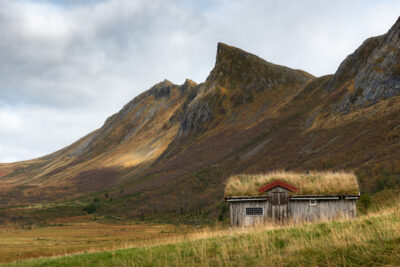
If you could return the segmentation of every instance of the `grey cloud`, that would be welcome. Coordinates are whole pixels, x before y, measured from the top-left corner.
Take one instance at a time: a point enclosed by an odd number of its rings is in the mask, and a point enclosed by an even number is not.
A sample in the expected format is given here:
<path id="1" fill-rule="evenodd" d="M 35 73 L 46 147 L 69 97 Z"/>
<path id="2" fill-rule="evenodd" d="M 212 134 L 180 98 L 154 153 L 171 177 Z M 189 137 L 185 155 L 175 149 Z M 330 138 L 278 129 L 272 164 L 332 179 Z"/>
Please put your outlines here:
<path id="1" fill-rule="evenodd" d="M 182 83 L 186 77 L 199 82 L 204 81 L 214 64 L 217 41 L 222 41 L 253 53 L 271 62 L 305 70 L 317 75 L 333 73 L 345 56 L 353 51 L 366 37 L 384 33 L 397 18 L 400 5 L 397 1 L 351 1 L 325 2 L 321 1 L 257 0 L 250 1 L 206 0 L 202 1 L 158 0 L 151 1 L 139 0 L 80 1 L 76 0 L 42 1 L 0 1 L 0 114 L 15 114 L 24 126 L 21 130 L 10 124 L 13 133 L 0 126 L 0 159 L 26 159 L 50 152 L 72 142 L 100 126 L 105 118 L 115 112 L 131 99 L 157 82 L 166 78 L 176 83 Z M 41 131 L 50 132 L 57 128 L 50 145 L 47 138 L 40 139 Z M 50 114 L 63 114 L 57 119 L 53 119 Z M 4 126 L 11 122 L 0 121 Z M 25 114 L 37 114 L 30 117 Z"/>

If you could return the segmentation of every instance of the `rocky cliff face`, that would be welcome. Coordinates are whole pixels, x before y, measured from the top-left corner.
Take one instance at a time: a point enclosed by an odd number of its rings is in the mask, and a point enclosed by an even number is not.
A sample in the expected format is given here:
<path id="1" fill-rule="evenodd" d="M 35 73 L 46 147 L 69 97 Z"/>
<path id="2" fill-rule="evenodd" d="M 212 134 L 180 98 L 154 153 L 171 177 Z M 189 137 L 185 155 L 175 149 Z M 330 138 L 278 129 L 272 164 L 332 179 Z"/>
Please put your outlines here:
<path id="1" fill-rule="evenodd" d="M 184 111 L 181 118 L 181 126 L 179 130 L 178 136 L 182 137 L 187 135 L 193 131 L 197 131 L 201 130 L 204 123 L 212 121 L 217 113 L 222 113 L 225 118 L 229 116 L 232 110 L 236 110 L 244 105 L 253 103 L 255 98 L 261 93 L 290 87 L 295 88 L 300 88 L 309 81 L 314 78 L 312 75 L 300 70 L 294 70 L 287 67 L 276 65 L 268 62 L 254 55 L 237 48 L 221 43 L 218 44 L 215 66 L 206 80 L 199 88 L 195 96 L 190 101 Z"/>
<path id="2" fill-rule="evenodd" d="M 371 191 L 400 185 L 400 51 L 399 46 L 400 20 L 386 34 L 366 40 L 355 52 L 347 57 L 339 67 L 335 74 L 317 78 L 305 72 L 273 64 L 242 50 L 222 43 L 218 44 L 215 66 L 204 83 L 197 84 L 188 79 L 181 85 L 176 85 L 166 80 L 157 84 L 128 103 L 121 111 L 107 119 L 102 127 L 56 153 L 31 161 L 0 165 L 0 204 L 4 205 L 51 201 L 63 198 L 87 197 L 107 189 L 109 197 L 115 200 L 100 212 L 132 217 L 151 212 L 192 212 L 206 209 L 211 216 L 218 216 L 218 206 L 222 203 L 225 180 L 232 174 L 264 172 L 275 169 L 286 169 L 302 171 L 312 169 L 350 169 L 356 172 L 363 190 Z"/>
<path id="3" fill-rule="evenodd" d="M 362 67 L 356 77 L 354 85 L 355 91 L 362 91 L 360 97 L 355 100 L 355 104 L 364 106 L 368 104 L 372 104 L 381 99 L 386 99 L 396 95 L 400 95 L 400 20 L 399 20 L 381 40 L 380 44 L 372 51 L 366 62 Z"/>
<path id="4" fill-rule="evenodd" d="M 364 107 L 375 104 L 380 100 L 389 98 L 400 94 L 400 20 L 398 20 L 388 32 L 387 34 L 366 40 L 361 47 L 352 54 L 348 56 L 340 66 L 335 75 L 330 83 L 330 88 L 337 89 L 344 85 L 348 91 L 339 106 L 339 111 L 348 112 L 351 108 L 360 107 Z"/>

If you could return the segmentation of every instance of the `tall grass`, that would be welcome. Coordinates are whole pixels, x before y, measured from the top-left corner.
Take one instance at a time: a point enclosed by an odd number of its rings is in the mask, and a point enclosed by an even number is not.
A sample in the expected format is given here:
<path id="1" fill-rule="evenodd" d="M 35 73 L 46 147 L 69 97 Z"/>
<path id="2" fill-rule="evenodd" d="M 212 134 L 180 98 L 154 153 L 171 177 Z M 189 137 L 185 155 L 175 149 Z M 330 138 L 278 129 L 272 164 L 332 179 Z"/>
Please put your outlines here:
<path id="1" fill-rule="evenodd" d="M 400 266 L 400 205 L 398 201 L 397 204 L 354 220 L 343 220 L 332 222 L 309 223 L 293 226 L 269 226 L 256 228 L 236 229 L 228 229 L 216 231 L 201 231 L 189 236 L 185 240 L 170 244 L 160 245 L 142 245 L 144 247 L 95 253 L 88 253 L 57 258 L 45 258 L 5 266 L 150 266 L 254 266 L 258 265 L 271 266 Z"/>
<path id="2" fill-rule="evenodd" d="M 264 192 L 258 192 L 259 188 L 277 179 L 282 180 L 299 188 L 300 189 L 293 194 L 302 195 L 333 195 L 358 194 L 359 190 L 356 177 L 354 173 L 342 172 L 344 171 L 336 172 L 325 171 L 323 172 L 312 171 L 308 173 L 301 173 L 282 171 L 274 171 L 269 173 L 252 175 L 243 174 L 230 177 L 227 184 L 225 192 L 226 196 L 251 196 L 265 194 Z"/>

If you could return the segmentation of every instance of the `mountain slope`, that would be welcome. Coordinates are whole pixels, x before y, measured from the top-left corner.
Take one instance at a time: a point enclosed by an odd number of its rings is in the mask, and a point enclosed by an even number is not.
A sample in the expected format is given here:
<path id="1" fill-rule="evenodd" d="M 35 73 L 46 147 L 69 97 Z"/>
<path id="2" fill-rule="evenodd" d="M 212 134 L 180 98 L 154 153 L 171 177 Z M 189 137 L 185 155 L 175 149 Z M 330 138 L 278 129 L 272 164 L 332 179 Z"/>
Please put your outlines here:
<path id="1" fill-rule="evenodd" d="M 355 169 L 363 190 L 371 191 L 400 185 L 400 19 L 386 34 L 366 40 L 356 51 L 345 59 L 335 74 L 316 78 L 305 72 L 270 63 L 242 50 L 220 43 L 218 47 L 215 66 L 204 83 L 197 84 L 187 79 L 183 85 L 175 85 L 166 80 L 156 85 L 130 102 L 118 113 L 109 118 L 102 127 L 66 148 L 47 156 L 30 161 L 0 165 L 0 200 L 3 205 L 56 200 L 64 198 L 84 197 L 89 194 L 106 190 L 115 201 L 107 204 L 101 212 L 131 217 L 168 212 L 192 212 L 204 209 L 212 216 L 218 215 L 226 180 L 231 174 L 262 172 L 275 169 L 288 169 L 300 171 L 312 169 Z"/>
<path id="2" fill-rule="evenodd" d="M 23 195 L 16 199 L 21 200 L 25 195 L 27 199 L 37 198 L 37 200 L 56 199 L 62 196 L 94 192 L 116 184 L 121 177 L 133 167 L 138 171 L 153 161 L 165 150 L 169 143 L 175 136 L 180 126 L 176 123 L 167 123 L 170 117 L 183 103 L 185 91 L 197 86 L 194 82 L 187 80 L 184 85 L 180 86 L 175 85 L 166 80 L 153 87 L 130 102 L 118 113 L 108 118 L 102 127 L 79 140 L 70 146 L 48 156 L 31 161 L 5 165 L 2 169 L 4 173 L 2 178 L 3 190 L 4 191 L 16 184 L 24 184 Z M 43 190 L 37 191 L 37 187 Z"/>

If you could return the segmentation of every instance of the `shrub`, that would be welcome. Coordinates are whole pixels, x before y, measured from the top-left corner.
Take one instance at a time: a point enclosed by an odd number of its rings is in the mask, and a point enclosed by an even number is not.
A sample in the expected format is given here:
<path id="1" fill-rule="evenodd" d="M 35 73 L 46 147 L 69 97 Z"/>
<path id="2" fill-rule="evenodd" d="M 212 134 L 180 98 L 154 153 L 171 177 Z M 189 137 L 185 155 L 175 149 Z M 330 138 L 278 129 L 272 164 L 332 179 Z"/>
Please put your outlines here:
<path id="1" fill-rule="evenodd" d="M 368 209 L 371 205 L 371 199 L 369 195 L 368 194 L 365 194 L 361 195 L 359 200 L 361 205 L 365 210 L 366 212 Z"/>
<path id="2" fill-rule="evenodd" d="M 83 208 L 85 209 L 82 209 L 88 213 L 88 214 L 92 214 L 92 213 L 96 212 L 97 209 L 95 204 L 92 203 L 90 204 Z"/>

